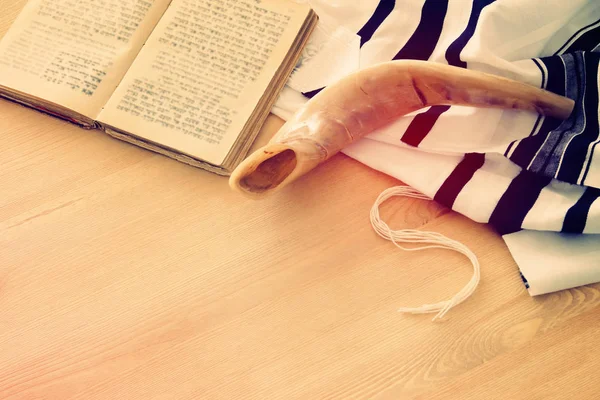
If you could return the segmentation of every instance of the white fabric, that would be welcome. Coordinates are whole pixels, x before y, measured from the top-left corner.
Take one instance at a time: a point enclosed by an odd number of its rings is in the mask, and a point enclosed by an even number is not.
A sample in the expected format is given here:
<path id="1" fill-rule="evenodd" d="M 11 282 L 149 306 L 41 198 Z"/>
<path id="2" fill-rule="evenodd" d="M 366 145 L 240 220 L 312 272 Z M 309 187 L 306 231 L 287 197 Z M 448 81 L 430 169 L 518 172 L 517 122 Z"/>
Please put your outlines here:
<path id="1" fill-rule="evenodd" d="M 452 209 L 482 223 L 489 223 L 504 193 L 525 168 L 556 178 L 560 175 L 564 154 L 557 163 L 549 151 L 564 151 L 578 134 L 549 137 L 530 162 L 518 165 L 511 160 L 521 142 L 535 139 L 545 121 L 532 113 L 463 107 L 452 107 L 442 115 L 416 148 L 403 143 L 404 134 L 421 111 L 403 117 L 348 147 L 342 152 L 370 167 L 395 177 L 432 198 L 461 162 L 467 153 L 486 153 L 483 165 L 476 170 L 453 202 Z M 549 84 L 551 73 L 545 63 L 533 59 L 561 55 L 587 32 L 600 25 L 600 2 L 593 0 L 540 0 L 454 1 L 450 0 L 437 42 L 427 60 L 447 64 L 449 49 L 467 30 L 478 6 L 481 10 L 475 29 L 460 51 L 459 58 L 469 68 L 499 75 L 544 88 Z M 321 54 L 305 54 L 289 85 L 285 88 L 272 111 L 286 120 L 309 99 L 300 93 L 318 89 L 359 68 L 390 60 L 409 43 L 424 16 L 426 0 L 367 1 L 311 0 L 311 4 L 320 14 L 323 26 L 309 47 L 311 53 L 317 48 Z M 544 231 L 560 231 L 564 226 L 566 213 L 584 196 L 586 188 L 573 183 L 600 187 L 600 150 L 593 152 L 596 141 L 590 141 L 581 174 L 571 184 L 554 178 L 541 191 L 519 226 L 523 231 L 502 236 L 529 285 L 529 294 L 535 295 L 600 281 L 600 262 L 593 259 L 600 240 L 600 229 L 600 201 L 594 201 L 589 208 L 583 235 L 568 235 Z M 357 46 L 361 37 L 350 32 L 358 32 L 384 2 L 393 8 L 364 44 Z M 577 95 L 571 83 L 576 81 L 574 77 L 565 77 L 564 90 L 566 94 Z M 568 55 L 560 61 L 567 71 L 578 62 Z M 589 166 L 585 183 L 582 175 L 589 161 Z M 550 140 L 558 140 L 555 147 L 550 146 Z M 341 62 L 345 63 L 344 68 L 334 68 Z"/>
<path id="2" fill-rule="evenodd" d="M 588 284 L 600 281 L 600 235 L 574 235 L 555 232 L 521 231 L 503 237 L 529 286 L 528 290 L 531 296 L 539 295 Z"/>
<path id="3" fill-rule="evenodd" d="M 293 73 L 287 84 L 292 89 L 298 92 L 307 92 L 318 89 L 331 84 L 337 80 L 359 69 L 360 37 L 346 27 L 339 25 L 332 25 L 328 26 L 321 23 L 316 28 L 311 38 L 310 49 L 314 54 L 303 68 L 297 68 Z"/>

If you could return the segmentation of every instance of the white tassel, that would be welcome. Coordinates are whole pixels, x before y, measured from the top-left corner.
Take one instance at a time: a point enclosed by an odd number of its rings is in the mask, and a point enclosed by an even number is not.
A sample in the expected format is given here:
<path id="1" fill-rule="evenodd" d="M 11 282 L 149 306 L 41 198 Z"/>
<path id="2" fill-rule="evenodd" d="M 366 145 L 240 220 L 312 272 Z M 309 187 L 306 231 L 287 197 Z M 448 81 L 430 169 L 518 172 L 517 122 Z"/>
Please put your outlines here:
<path id="1" fill-rule="evenodd" d="M 421 231 L 412 229 L 392 230 L 379 216 L 379 206 L 391 197 L 399 196 L 430 200 L 428 197 L 408 186 L 396 186 L 383 191 L 377 199 L 370 212 L 371 223 L 378 235 L 393 242 L 397 247 L 406 251 L 412 251 L 439 248 L 456 251 L 464 255 L 471 261 L 474 271 L 472 278 L 465 287 L 449 300 L 433 304 L 426 304 L 419 307 L 402 307 L 398 311 L 404 313 L 420 314 L 438 312 L 433 321 L 443 318 L 450 309 L 466 300 L 474 292 L 480 281 L 480 266 L 477 258 L 473 252 L 466 246 L 441 234 L 434 232 Z M 420 243 L 426 245 L 417 247 L 404 247 L 399 243 Z"/>

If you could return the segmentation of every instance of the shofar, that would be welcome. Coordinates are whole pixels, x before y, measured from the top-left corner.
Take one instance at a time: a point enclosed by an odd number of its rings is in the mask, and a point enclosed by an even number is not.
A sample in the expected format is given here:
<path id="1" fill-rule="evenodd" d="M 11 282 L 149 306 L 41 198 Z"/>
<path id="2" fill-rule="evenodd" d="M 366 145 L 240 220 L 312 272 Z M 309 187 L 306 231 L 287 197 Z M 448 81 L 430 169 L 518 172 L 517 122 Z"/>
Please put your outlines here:
<path id="1" fill-rule="evenodd" d="M 527 110 L 565 120 L 573 110 L 574 101 L 524 83 L 488 74 L 430 62 L 401 60 L 383 63 L 353 73 L 326 88 L 306 103 L 290 120 L 285 123 L 268 144 L 254 152 L 233 171 L 229 182 L 231 187 L 251 197 L 258 198 L 280 189 L 325 161 L 351 143 L 404 115 L 422 108 L 435 105 L 464 105 L 468 106 Z"/>

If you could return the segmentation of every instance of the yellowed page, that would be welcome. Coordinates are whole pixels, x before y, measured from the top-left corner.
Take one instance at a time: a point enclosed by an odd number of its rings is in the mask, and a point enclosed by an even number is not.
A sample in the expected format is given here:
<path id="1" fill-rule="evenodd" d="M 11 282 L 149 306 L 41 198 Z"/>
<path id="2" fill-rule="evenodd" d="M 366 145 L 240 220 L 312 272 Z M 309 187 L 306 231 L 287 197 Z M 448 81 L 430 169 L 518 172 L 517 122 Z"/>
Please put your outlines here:
<path id="1" fill-rule="evenodd" d="M 171 0 L 30 0 L 0 44 L 0 85 L 59 104 L 94 120 L 120 81 L 147 38 L 167 8 Z"/>
<path id="2" fill-rule="evenodd" d="M 221 165 L 226 156 L 292 44 L 310 10 L 307 5 L 283 0 L 174 0 L 113 96 L 99 117 L 99 121 L 124 131 L 216 165 Z"/>

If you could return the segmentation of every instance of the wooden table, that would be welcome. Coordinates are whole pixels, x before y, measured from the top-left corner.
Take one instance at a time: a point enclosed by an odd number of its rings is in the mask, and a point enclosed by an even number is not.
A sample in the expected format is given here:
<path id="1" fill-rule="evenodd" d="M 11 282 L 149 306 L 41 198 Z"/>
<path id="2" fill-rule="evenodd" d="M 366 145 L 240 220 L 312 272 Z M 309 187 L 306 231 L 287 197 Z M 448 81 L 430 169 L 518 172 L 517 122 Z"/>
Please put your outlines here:
<path id="1" fill-rule="evenodd" d="M 490 230 L 429 201 L 400 199 L 384 204 L 383 215 L 395 227 L 410 227 L 441 232 L 470 246 L 481 260 L 483 280 L 473 297 L 452 311 L 444 322 L 430 323 L 431 316 L 405 316 L 395 312 L 398 306 L 416 305 L 448 298 L 464 285 L 472 273 L 466 258 L 443 250 L 403 253 L 373 233 L 367 213 L 379 192 L 399 183 L 340 154 L 275 197 L 260 202 L 247 200 L 229 190 L 225 179 L 0 99 L 0 399 L 317 399 L 332 398 L 418 399 L 505 399 L 598 398 L 599 338 L 597 307 L 600 302 L 599 284 L 535 298 L 528 296 L 502 239 Z M 7 0 L 0 15 L 1 37 L 25 0 Z M 259 144 L 282 123 L 273 116 L 265 127 Z"/>

